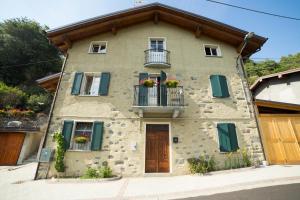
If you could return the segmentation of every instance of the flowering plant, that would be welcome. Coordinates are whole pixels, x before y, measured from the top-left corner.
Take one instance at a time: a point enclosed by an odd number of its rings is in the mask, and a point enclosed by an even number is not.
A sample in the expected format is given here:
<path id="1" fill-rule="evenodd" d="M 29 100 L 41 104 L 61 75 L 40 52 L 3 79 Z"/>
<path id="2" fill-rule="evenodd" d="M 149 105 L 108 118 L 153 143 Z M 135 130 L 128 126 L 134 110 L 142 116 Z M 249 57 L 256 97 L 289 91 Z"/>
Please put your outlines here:
<path id="1" fill-rule="evenodd" d="M 88 140 L 88 138 L 84 136 L 76 136 L 78 137 L 74 137 L 76 138 L 74 139 L 76 143 L 83 144 L 85 144 Z"/>
<path id="2" fill-rule="evenodd" d="M 172 77 L 168 78 L 165 82 L 166 86 L 169 88 L 176 88 L 178 86 L 179 82 L 178 80 L 175 79 L 177 78 Z"/>
<path id="3" fill-rule="evenodd" d="M 144 79 L 140 81 L 140 85 L 143 85 L 147 87 L 153 87 L 155 83 L 155 81 L 151 79 Z"/>

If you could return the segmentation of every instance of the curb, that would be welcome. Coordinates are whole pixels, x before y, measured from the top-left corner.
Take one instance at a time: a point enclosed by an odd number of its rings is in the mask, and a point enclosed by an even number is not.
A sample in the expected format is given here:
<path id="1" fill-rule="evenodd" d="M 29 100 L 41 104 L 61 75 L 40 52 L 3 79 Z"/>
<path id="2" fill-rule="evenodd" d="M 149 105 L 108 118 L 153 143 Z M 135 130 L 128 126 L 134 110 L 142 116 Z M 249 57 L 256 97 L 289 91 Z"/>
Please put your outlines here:
<path id="1" fill-rule="evenodd" d="M 117 177 L 107 178 L 92 179 L 88 179 L 72 178 L 62 178 L 54 179 L 56 178 L 49 179 L 45 181 L 48 184 L 57 184 L 72 183 L 79 183 L 77 184 L 84 183 L 94 183 L 107 182 L 119 180 L 123 177 L 121 176 L 115 176 Z"/>

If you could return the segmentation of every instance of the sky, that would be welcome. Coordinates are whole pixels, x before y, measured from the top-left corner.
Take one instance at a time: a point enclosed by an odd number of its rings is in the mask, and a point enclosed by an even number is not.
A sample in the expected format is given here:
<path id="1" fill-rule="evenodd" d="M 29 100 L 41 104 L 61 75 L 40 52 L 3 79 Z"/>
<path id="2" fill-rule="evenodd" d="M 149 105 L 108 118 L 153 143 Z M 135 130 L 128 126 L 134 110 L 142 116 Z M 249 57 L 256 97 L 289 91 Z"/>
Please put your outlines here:
<path id="1" fill-rule="evenodd" d="M 258 61 L 269 59 L 278 60 L 283 56 L 300 52 L 300 20 L 292 20 L 255 13 L 209 2 L 205 0 L 144 0 L 144 3 L 149 3 L 158 2 L 194 13 L 231 25 L 249 32 L 252 31 L 257 34 L 268 38 L 268 40 L 259 52 L 250 57 Z M 134 0 L 41 0 L 0 0 L 0 22 L 10 18 L 25 17 L 38 21 L 42 25 L 46 25 L 51 28 L 54 28 L 82 20 L 116 11 L 134 7 Z M 300 18 L 300 0 L 217 0 L 223 2 L 249 8 L 291 17 Z"/>

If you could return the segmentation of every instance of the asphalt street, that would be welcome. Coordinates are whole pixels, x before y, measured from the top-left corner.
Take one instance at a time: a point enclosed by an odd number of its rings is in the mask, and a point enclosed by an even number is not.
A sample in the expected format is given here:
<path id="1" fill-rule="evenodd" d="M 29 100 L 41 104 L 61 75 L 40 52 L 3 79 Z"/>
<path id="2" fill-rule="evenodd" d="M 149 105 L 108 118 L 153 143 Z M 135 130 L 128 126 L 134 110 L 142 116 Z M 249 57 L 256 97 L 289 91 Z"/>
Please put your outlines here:
<path id="1" fill-rule="evenodd" d="M 234 192 L 218 194 L 207 196 L 202 196 L 190 198 L 186 198 L 182 200 L 300 200 L 300 185 L 298 182 L 297 184 L 283 185 L 267 187 L 253 189 L 245 190 L 238 191 Z"/>

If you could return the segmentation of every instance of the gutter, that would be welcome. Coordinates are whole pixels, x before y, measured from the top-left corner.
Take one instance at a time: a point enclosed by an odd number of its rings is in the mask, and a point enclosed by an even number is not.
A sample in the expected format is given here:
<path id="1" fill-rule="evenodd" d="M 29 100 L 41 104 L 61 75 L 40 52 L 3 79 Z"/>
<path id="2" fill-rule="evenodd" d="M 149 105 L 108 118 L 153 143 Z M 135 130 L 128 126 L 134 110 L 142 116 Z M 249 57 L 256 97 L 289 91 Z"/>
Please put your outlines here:
<path id="1" fill-rule="evenodd" d="M 34 178 L 35 181 L 37 179 L 38 171 L 40 166 L 40 162 L 39 161 L 42 149 L 45 145 L 47 140 L 47 134 L 49 130 L 50 124 L 53 114 L 54 107 L 57 97 L 60 85 L 64 71 L 68 56 L 67 52 L 62 66 L 62 67 L 59 79 L 56 90 L 51 106 L 47 123 L 47 127 L 42 139 L 41 143 L 40 144 L 37 156 L 38 163 Z"/>
<path id="2" fill-rule="evenodd" d="M 241 67 L 242 73 L 241 75 L 243 88 L 245 92 L 246 98 L 247 103 L 251 104 L 254 113 L 254 117 L 257 127 L 259 137 L 262 148 L 262 150 L 263 156 L 265 161 L 266 159 L 266 154 L 264 148 L 264 147 L 261 136 L 261 129 L 260 124 L 258 118 L 259 115 L 255 102 L 253 101 L 254 99 L 250 90 L 250 88 L 247 79 L 247 74 L 244 68 L 244 64 L 242 55 L 242 51 L 244 50 L 248 43 L 251 38 L 247 40 L 245 39 L 244 40 L 245 43 L 244 46 L 239 53 L 238 58 L 237 56 L 236 62 L 238 73 L 240 73 L 239 66 L 239 61 Z M 255 53 L 261 50 L 261 48 L 260 48 L 256 50 Z M 244 37 L 246 38 L 246 36 Z M 247 58 L 249 58 L 248 56 Z"/>

